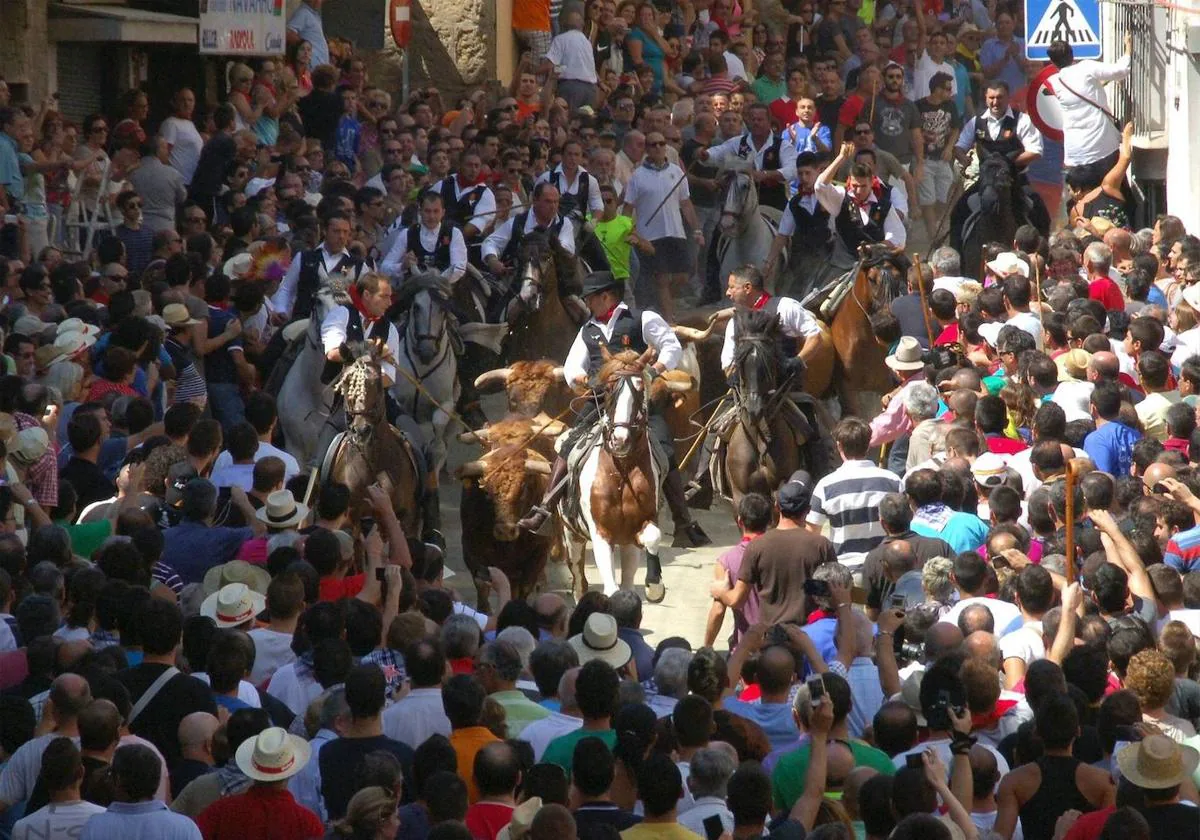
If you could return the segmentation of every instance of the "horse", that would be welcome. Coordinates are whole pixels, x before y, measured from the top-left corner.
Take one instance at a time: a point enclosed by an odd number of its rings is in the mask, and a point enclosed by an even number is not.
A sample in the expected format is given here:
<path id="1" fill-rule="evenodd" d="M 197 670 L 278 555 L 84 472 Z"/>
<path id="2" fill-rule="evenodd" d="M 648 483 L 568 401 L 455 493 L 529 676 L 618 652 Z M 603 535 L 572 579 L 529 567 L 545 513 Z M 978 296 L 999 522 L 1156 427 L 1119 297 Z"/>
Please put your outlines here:
<path id="1" fill-rule="evenodd" d="M 346 484 L 350 491 L 349 521 L 356 523 L 372 513 L 366 490 L 372 484 L 379 483 L 388 494 L 406 535 L 423 534 L 423 512 L 419 501 L 423 493 L 417 460 L 420 456 L 388 420 L 383 379 L 377 350 L 372 349 L 346 366 L 333 383 L 334 391 L 343 397 L 348 429 L 335 440 L 325 458 L 324 479 Z"/>
<path id="2" fill-rule="evenodd" d="M 588 589 L 583 566 L 584 543 L 591 541 L 593 557 L 601 575 L 605 594 L 610 595 L 619 589 L 614 576 L 613 557 L 619 551 L 621 559 L 621 588 L 632 588 L 640 548 L 646 555 L 649 569 L 660 569 L 657 556 L 662 534 L 656 523 L 663 465 L 654 459 L 648 423 L 651 399 L 691 387 L 690 383 L 674 382 L 660 378 L 652 383 L 647 370 L 655 356 L 652 348 L 640 355 L 630 350 L 611 355 L 604 347 L 604 361 L 596 377 L 603 394 L 599 420 L 599 440 L 589 444 L 582 457 L 575 499 L 564 497 L 557 510 L 568 531 L 568 554 L 577 599 Z"/>
<path id="3" fill-rule="evenodd" d="M 404 313 L 396 323 L 400 329 L 399 354 L 395 362 L 397 377 L 390 391 L 403 412 L 415 420 L 429 446 L 431 475 L 437 476 L 445 463 L 447 452 L 446 437 L 449 424 L 459 393 L 457 354 L 461 352 L 461 340 L 457 333 L 456 321 L 449 308 L 450 283 L 438 273 L 430 272 L 410 278 L 400 288 L 393 303 L 393 312 Z"/>
<path id="4" fill-rule="evenodd" d="M 746 265 L 765 265 L 772 243 L 778 230 L 780 213 L 776 209 L 759 206 L 757 186 L 748 167 L 749 161 L 728 161 L 724 177 L 724 195 L 718 227 L 721 237 L 717 246 L 720 263 L 720 278 L 726 278 L 736 268 Z M 775 289 L 776 277 L 766 278 L 768 289 Z"/>
<path id="5" fill-rule="evenodd" d="M 326 359 L 320 334 L 321 324 L 326 314 L 338 304 L 333 291 L 324 289 L 318 296 L 317 312 L 310 318 L 285 327 L 284 334 L 289 341 L 302 342 L 295 358 L 277 389 L 268 386 L 267 391 L 274 391 L 278 404 L 288 408 L 279 412 L 279 424 L 284 440 L 284 447 L 301 465 L 313 462 L 321 430 L 328 418 L 332 407 L 332 389 L 321 381 Z M 277 365 L 286 364 L 282 359 Z"/>
<path id="6" fill-rule="evenodd" d="M 519 248 L 516 293 L 505 310 L 509 331 L 504 343 L 507 360 L 565 359 L 581 323 L 586 320 L 586 312 L 575 313 L 567 307 L 567 294 L 579 292 L 582 263 L 562 247 L 556 238 L 548 234 L 534 231 L 526 234 Z"/>
<path id="7" fill-rule="evenodd" d="M 813 359 L 806 374 L 806 391 L 818 397 L 815 382 L 823 378 L 837 391 L 844 413 L 865 417 L 873 416 L 874 407 L 861 398 L 864 393 L 883 394 L 893 387 L 889 368 L 885 365 L 886 351 L 874 337 L 870 321 L 875 312 L 888 310 L 892 301 L 904 293 L 907 275 L 907 257 L 893 253 L 889 245 L 881 243 L 862 247 L 856 266 L 834 287 L 830 297 L 826 302 L 833 313 L 829 320 L 829 335 L 833 353 L 827 358 Z"/>
<path id="8" fill-rule="evenodd" d="M 983 281 L 983 247 L 990 242 L 998 242 L 1007 246 L 1013 241 L 1017 228 L 1027 223 L 1034 225 L 1044 236 L 1048 235 L 1050 224 L 1049 215 L 1040 197 L 1036 193 L 1022 189 L 1015 164 L 1002 154 L 985 154 L 980 160 L 978 180 L 974 188 L 966 192 L 955 204 L 951 215 L 950 232 L 951 244 L 961 255 L 963 271 Z"/>

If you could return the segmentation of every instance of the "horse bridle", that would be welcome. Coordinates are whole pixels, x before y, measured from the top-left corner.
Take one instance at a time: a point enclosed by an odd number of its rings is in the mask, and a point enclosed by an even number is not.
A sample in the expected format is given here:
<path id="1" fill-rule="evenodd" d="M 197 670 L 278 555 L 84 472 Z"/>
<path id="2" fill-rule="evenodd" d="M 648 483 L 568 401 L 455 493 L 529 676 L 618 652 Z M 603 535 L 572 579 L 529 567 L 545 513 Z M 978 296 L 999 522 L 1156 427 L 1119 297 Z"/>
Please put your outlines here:
<path id="1" fill-rule="evenodd" d="M 645 427 L 648 420 L 648 405 L 645 389 L 640 392 L 633 388 L 634 394 L 640 397 L 633 413 L 628 421 L 618 422 L 611 420 L 611 413 L 622 390 L 627 387 L 634 387 L 628 382 L 636 377 L 642 379 L 645 387 L 645 375 L 642 371 L 626 370 L 611 374 L 616 383 L 610 384 L 600 408 L 602 435 L 606 448 L 611 449 L 611 434 L 619 428 L 627 428 L 633 437 L 640 433 Z"/>
<path id="2" fill-rule="evenodd" d="M 868 287 L 871 288 L 870 270 L 878 268 L 883 272 L 884 266 L 888 266 L 888 271 L 898 271 L 899 267 L 893 264 L 887 254 L 874 255 L 862 254 L 853 269 L 857 280 L 858 273 L 866 273 L 868 281 Z M 850 296 L 866 317 L 870 319 L 872 310 L 876 307 L 875 294 L 873 290 L 869 308 L 859 299 L 854 287 L 857 283 L 851 283 L 850 288 Z"/>
<path id="3" fill-rule="evenodd" d="M 417 342 L 424 341 L 432 341 L 439 345 L 440 351 L 427 366 L 425 374 L 420 372 L 419 363 L 413 357 L 411 348 L 414 342 L 404 341 L 405 356 L 415 376 L 420 380 L 424 380 L 436 370 L 445 358 L 450 345 L 448 329 L 444 329 L 441 335 L 419 332 L 419 325 L 415 325 L 416 319 L 410 315 L 406 328 L 406 334 Z M 432 307 L 441 304 L 432 291 L 429 295 L 430 303 L 430 330 L 432 327 Z"/>

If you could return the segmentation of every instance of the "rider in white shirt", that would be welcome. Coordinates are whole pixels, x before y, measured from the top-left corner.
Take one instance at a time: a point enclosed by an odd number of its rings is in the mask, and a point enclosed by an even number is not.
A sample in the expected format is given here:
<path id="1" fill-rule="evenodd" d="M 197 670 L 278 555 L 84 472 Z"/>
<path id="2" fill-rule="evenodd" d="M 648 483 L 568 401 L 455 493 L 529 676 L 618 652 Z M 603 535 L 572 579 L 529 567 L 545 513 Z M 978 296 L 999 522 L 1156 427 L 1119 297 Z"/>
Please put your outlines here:
<path id="1" fill-rule="evenodd" d="M 436 270 L 453 283 L 465 273 L 468 257 L 466 243 L 461 230 L 445 220 L 444 202 L 441 194 L 430 191 L 422 194 L 420 201 L 420 222 L 401 231 L 380 264 L 381 271 L 393 277 L 406 276 L 426 270 Z"/>

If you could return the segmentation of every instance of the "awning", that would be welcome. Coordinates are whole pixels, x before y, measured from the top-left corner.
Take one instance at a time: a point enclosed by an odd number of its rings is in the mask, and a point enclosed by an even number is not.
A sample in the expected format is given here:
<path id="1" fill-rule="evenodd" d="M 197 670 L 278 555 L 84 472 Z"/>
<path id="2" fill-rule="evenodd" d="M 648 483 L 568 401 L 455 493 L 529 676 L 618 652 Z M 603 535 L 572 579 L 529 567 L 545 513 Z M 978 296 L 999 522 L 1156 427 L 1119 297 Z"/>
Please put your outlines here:
<path id="1" fill-rule="evenodd" d="M 48 35 L 50 40 L 56 42 L 104 42 L 177 44 L 198 45 L 198 18 L 113 5 L 70 5 L 63 3 L 51 3 L 49 8 Z"/>

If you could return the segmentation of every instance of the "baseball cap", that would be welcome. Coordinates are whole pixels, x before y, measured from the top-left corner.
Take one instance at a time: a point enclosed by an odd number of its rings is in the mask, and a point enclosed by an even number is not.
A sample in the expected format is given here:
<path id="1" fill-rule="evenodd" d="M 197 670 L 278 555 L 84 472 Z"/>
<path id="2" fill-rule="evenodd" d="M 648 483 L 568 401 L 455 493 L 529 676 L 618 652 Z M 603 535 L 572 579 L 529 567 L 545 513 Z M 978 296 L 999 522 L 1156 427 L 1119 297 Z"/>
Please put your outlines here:
<path id="1" fill-rule="evenodd" d="M 785 514 L 792 514 L 799 513 L 807 509 L 811 502 L 812 491 L 814 483 L 810 474 L 803 470 L 798 470 L 778 489 L 777 500 L 780 511 Z"/>

